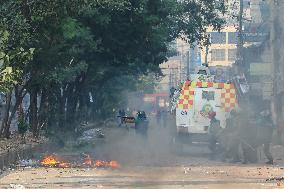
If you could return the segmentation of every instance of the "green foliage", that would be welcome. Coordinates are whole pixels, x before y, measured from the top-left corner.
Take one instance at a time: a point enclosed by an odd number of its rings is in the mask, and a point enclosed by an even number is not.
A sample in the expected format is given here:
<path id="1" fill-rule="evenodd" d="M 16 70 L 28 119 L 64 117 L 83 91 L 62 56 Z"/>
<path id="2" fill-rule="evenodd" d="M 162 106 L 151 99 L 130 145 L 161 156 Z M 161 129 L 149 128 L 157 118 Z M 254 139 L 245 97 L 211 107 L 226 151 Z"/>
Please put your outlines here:
<path id="1" fill-rule="evenodd" d="M 77 0 L 55 0 L 49 1 L 35 0 L 31 1 L 19 0 L 2 0 L 0 6 L 0 70 L 1 74 L 0 81 L 0 90 L 4 91 L 11 90 L 13 85 L 21 84 L 30 92 L 35 90 L 38 95 L 46 95 L 45 110 L 49 121 L 60 125 L 65 121 L 74 122 L 77 113 L 85 110 L 87 106 L 95 112 L 108 112 L 125 101 L 123 95 L 125 91 L 136 90 L 148 92 L 154 90 L 156 77 L 160 75 L 159 65 L 167 60 L 168 56 L 175 53 L 169 44 L 178 37 L 183 38 L 191 43 L 203 43 L 206 37 L 205 32 L 209 26 L 219 29 L 224 22 L 219 15 L 224 13 L 224 7 L 223 0 L 186 1 L 172 0 Z M 89 104 L 89 93 L 93 94 L 94 104 Z"/>
<path id="2" fill-rule="evenodd" d="M 34 49 L 32 48 L 28 50 L 24 50 L 23 48 L 18 48 L 20 49 L 8 50 L 6 55 L 4 48 L 1 54 L 0 60 L 2 64 L 0 66 L 0 91 L 5 92 L 12 90 L 13 86 L 19 83 L 25 82 L 24 81 L 24 69 L 26 64 L 32 59 L 33 55 Z"/>

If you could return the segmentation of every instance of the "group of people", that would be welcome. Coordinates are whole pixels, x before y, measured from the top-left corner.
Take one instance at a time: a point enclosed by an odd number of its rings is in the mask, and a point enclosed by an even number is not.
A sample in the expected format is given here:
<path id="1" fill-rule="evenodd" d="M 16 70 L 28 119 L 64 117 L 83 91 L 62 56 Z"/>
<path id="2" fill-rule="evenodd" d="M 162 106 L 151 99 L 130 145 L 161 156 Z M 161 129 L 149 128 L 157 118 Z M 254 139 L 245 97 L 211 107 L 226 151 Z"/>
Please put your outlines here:
<path id="1" fill-rule="evenodd" d="M 127 116 L 125 111 L 122 109 L 118 111 L 118 126 L 121 127 L 125 124 L 128 124 L 124 122 L 126 121 L 124 120 L 129 120 L 131 119 L 134 123 L 135 124 L 134 128 L 136 133 L 146 137 L 148 133 L 148 125 L 149 125 L 147 117 L 145 111 L 136 111 L 132 113 L 134 115 L 128 116 Z"/>
<path id="2" fill-rule="evenodd" d="M 232 162 L 255 163 L 259 160 L 258 151 L 263 146 L 263 151 L 267 159 L 268 159 L 267 164 L 274 164 L 272 155 L 270 151 L 270 147 L 272 140 L 274 125 L 272 120 L 270 111 L 268 109 L 264 109 L 260 111 L 250 109 L 249 107 L 246 107 L 240 111 L 232 110 L 230 113 L 230 117 L 227 119 L 226 128 L 222 128 L 220 125 L 220 121 L 216 118 L 216 113 L 213 113 L 209 116 L 211 120 L 209 131 L 209 148 L 211 151 L 211 157 L 214 158 L 220 157 L 224 160 Z"/>

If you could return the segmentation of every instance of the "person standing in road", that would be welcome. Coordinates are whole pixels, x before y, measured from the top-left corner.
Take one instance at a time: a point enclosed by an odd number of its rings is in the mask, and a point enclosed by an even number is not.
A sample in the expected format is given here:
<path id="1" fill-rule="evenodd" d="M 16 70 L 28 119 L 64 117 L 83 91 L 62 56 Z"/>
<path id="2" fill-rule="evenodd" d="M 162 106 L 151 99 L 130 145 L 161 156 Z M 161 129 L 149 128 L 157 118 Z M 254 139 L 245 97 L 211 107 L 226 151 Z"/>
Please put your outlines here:
<path id="1" fill-rule="evenodd" d="M 156 115 L 156 121 L 158 126 L 161 126 L 161 121 L 162 117 L 161 113 L 162 113 L 160 109 L 158 109 Z"/>
<path id="2" fill-rule="evenodd" d="M 270 111 L 268 109 L 261 111 L 257 119 L 257 142 L 259 145 L 263 145 L 263 150 L 265 155 L 268 160 L 266 163 L 268 164 L 272 164 L 274 163 L 272 154 L 271 154 L 270 150 L 270 146 L 272 142 L 272 138 L 274 127 L 273 121 L 272 120 Z"/>
<path id="3" fill-rule="evenodd" d="M 255 110 L 251 107 L 248 105 L 243 105 L 243 109 L 240 113 L 238 121 L 237 119 L 239 125 L 239 129 L 238 136 L 240 140 L 242 152 L 243 154 L 243 164 L 251 163 L 255 163 L 258 161 L 257 154 L 257 144 L 256 140 L 257 136 L 257 128 L 254 117 L 255 117 Z"/>
<path id="4" fill-rule="evenodd" d="M 117 115 L 118 119 L 118 127 L 121 127 L 123 124 L 123 118 L 126 114 L 124 110 L 122 109 L 121 108 L 118 112 L 118 117 Z"/>
<path id="5" fill-rule="evenodd" d="M 209 146 L 208 146 L 211 152 L 211 159 L 214 159 L 217 154 L 217 143 L 219 135 L 222 131 L 222 129 L 220 125 L 220 121 L 217 119 L 216 118 L 216 114 L 217 113 L 213 112 L 209 114 L 210 121 L 209 134 Z"/>
<path id="6" fill-rule="evenodd" d="M 239 120 L 238 122 L 239 116 L 236 110 L 232 110 L 230 113 L 230 117 L 226 120 L 226 127 L 223 132 L 223 136 L 222 145 L 224 149 L 224 153 L 223 158 L 224 160 L 229 159 L 230 159 L 232 163 L 240 162 L 241 160 L 239 152 L 240 143 L 239 132 Z"/>
<path id="7" fill-rule="evenodd" d="M 135 120 L 135 128 L 136 134 L 139 134 L 146 138 L 147 138 L 148 132 L 148 122 L 146 114 L 144 111 L 138 111 L 137 116 Z"/>

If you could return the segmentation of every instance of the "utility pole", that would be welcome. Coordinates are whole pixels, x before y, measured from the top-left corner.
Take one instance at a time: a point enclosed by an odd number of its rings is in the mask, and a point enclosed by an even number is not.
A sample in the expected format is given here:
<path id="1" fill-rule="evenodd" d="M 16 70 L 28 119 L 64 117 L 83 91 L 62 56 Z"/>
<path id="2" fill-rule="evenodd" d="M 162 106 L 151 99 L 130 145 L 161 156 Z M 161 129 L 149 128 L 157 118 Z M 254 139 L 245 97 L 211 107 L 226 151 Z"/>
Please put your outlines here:
<path id="1" fill-rule="evenodd" d="M 281 142 L 282 128 L 279 124 L 279 113 L 280 115 L 279 108 L 280 104 L 279 103 L 278 89 L 279 61 L 277 57 L 279 49 L 277 46 L 277 33 L 276 33 L 278 25 L 279 8 L 278 7 L 278 0 L 271 0 L 270 5 L 271 18 L 270 37 L 270 42 L 272 66 L 272 92 L 271 105 L 271 109 L 273 121 L 277 126 L 277 134 L 280 140 L 279 142 Z"/>
<path id="2" fill-rule="evenodd" d="M 178 68 L 175 68 L 174 71 L 174 87 L 177 87 L 178 79 Z"/>
<path id="3" fill-rule="evenodd" d="M 208 53 L 209 49 L 208 44 L 206 44 L 205 55 L 205 66 L 208 67 Z"/>
<path id="4" fill-rule="evenodd" d="M 212 35 L 208 34 L 206 40 L 205 55 L 205 61 L 204 66 L 208 67 L 209 66 L 208 63 L 208 59 L 209 47 L 211 36 Z"/>
<path id="5" fill-rule="evenodd" d="M 182 76 L 181 74 L 182 70 L 181 72 L 182 68 L 182 63 L 180 59 L 179 64 L 179 81 L 183 80 L 181 78 Z"/>
<path id="6" fill-rule="evenodd" d="M 243 0 L 240 0 L 240 8 L 238 18 L 238 35 L 237 52 L 237 74 L 244 74 L 244 67 L 243 50 L 243 18 L 244 4 Z"/>
<path id="7" fill-rule="evenodd" d="M 187 78 L 185 79 L 189 79 L 190 71 L 190 50 L 188 50 L 187 53 L 187 67 L 186 65 L 187 69 Z"/>
<path id="8" fill-rule="evenodd" d="M 173 88 L 172 83 L 172 70 L 173 69 L 169 68 L 170 73 L 169 74 L 169 88 L 170 90 L 172 86 Z"/>
<path id="9" fill-rule="evenodd" d="M 189 68 L 190 72 L 191 74 L 193 70 L 194 72 L 195 66 L 195 47 L 191 47 L 190 50 L 190 70 Z"/>

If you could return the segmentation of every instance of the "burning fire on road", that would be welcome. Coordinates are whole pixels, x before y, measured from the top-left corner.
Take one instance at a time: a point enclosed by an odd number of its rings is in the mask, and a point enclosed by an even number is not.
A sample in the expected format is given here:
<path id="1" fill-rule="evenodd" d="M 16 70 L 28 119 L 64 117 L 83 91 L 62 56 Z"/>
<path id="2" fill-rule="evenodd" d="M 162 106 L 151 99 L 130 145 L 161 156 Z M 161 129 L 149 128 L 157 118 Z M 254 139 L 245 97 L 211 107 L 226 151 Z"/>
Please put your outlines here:
<path id="1" fill-rule="evenodd" d="M 74 163 L 68 162 L 70 161 L 65 160 L 61 157 L 57 155 L 50 155 L 44 156 L 40 162 L 40 165 L 44 167 L 55 168 L 65 168 L 84 167 L 103 168 L 107 168 L 116 169 L 120 168 L 120 164 L 116 161 L 113 160 L 109 161 L 97 160 L 93 160 L 93 159 L 89 154 L 85 154 L 83 161 Z"/>
<path id="2" fill-rule="evenodd" d="M 95 163 L 94 162 L 90 155 L 88 154 L 87 154 L 84 160 L 83 165 L 90 166 L 91 166 Z"/>
<path id="3" fill-rule="evenodd" d="M 50 167 L 63 168 L 67 168 L 71 167 L 71 164 L 67 162 L 66 162 L 57 156 L 53 155 L 47 155 L 49 156 L 45 156 L 41 161 L 40 164 L 45 167 Z"/>
<path id="4" fill-rule="evenodd" d="M 116 169 L 120 168 L 120 164 L 116 161 L 106 161 L 96 160 L 95 163 L 95 167 L 100 168 L 109 168 Z"/>

